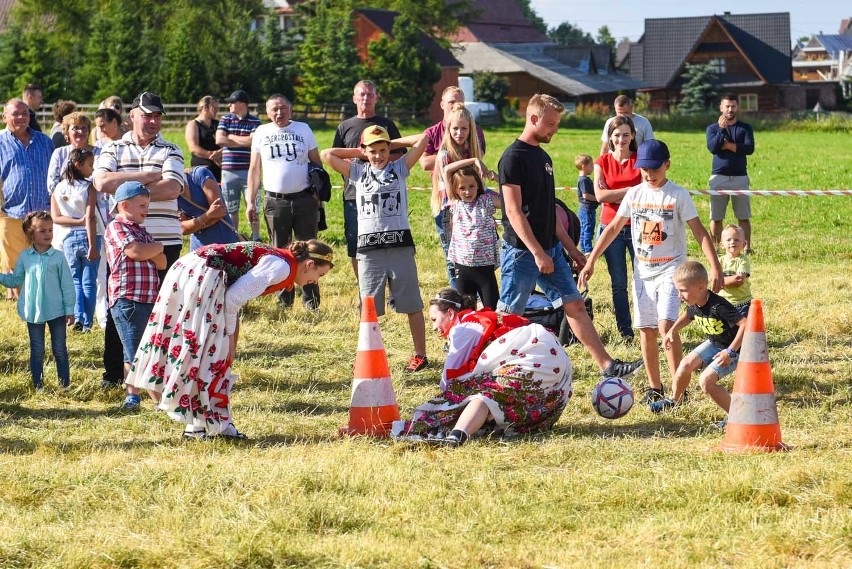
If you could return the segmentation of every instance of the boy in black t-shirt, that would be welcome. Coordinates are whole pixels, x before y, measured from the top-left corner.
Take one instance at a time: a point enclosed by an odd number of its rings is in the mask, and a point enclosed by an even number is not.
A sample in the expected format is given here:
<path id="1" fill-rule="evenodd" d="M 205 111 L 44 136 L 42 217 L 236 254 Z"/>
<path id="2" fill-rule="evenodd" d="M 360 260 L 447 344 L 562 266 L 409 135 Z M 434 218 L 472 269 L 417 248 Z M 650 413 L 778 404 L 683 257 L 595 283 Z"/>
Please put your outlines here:
<path id="1" fill-rule="evenodd" d="M 668 350 L 679 330 L 695 320 L 708 338 L 681 361 L 673 380 L 673 397 L 650 403 L 650 410 L 655 413 L 674 408 L 681 403 L 693 372 L 702 369 L 699 379 L 700 389 L 727 413 L 730 406 L 730 394 L 722 387 L 718 385 L 718 381 L 735 370 L 744 333 L 746 320 L 728 301 L 707 289 L 708 274 L 704 266 L 695 261 L 686 261 L 677 268 L 673 277 L 676 288 L 687 307 L 664 338 L 664 347 Z"/>

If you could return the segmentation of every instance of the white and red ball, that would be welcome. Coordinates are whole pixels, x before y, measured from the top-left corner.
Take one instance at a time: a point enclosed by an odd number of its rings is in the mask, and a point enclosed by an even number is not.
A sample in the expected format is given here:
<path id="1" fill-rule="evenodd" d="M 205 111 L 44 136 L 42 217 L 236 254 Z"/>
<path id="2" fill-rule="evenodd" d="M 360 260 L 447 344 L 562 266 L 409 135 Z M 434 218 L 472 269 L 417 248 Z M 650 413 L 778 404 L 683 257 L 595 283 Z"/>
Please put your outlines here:
<path id="1" fill-rule="evenodd" d="M 624 379 L 616 377 L 610 377 L 602 380 L 596 385 L 592 392 L 592 403 L 595 410 L 601 417 L 608 419 L 617 419 L 627 414 L 633 406 L 634 400 L 634 394 L 632 388 Z"/>

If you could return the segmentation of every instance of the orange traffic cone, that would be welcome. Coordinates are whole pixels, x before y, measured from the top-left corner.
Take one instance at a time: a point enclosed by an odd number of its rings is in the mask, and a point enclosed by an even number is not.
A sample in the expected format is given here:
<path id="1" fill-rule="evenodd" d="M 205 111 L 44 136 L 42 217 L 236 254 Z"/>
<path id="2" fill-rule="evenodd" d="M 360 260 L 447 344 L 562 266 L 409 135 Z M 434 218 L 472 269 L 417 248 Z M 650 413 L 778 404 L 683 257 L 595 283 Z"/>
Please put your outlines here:
<path id="1" fill-rule="evenodd" d="M 736 371 L 724 441 L 718 448 L 724 451 L 769 451 L 786 450 L 786 446 L 782 443 L 772 376 L 768 356 L 762 305 L 762 300 L 753 300 L 749 312 L 738 364 Z"/>
<path id="2" fill-rule="evenodd" d="M 362 311 L 357 352 L 356 356 L 350 410 L 349 425 L 340 430 L 340 435 L 366 435 L 382 437 L 389 435 L 392 422 L 400 419 L 399 410 L 393 389 L 387 357 L 384 347 L 377 318 L 374 297 L 368 296 L 362 300 Z"/>

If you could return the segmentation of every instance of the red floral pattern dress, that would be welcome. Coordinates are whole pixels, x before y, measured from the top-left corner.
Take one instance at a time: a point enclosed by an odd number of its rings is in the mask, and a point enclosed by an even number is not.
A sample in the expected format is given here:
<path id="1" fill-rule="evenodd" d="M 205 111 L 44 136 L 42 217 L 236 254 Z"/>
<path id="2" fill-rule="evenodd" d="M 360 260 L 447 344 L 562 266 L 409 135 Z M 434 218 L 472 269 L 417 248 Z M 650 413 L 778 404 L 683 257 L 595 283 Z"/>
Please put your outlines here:
<path id="1" fill-rule="evenodd" d="M 249 272 L 265 255 L 274 255 L 285 260 L 290 269 L 277 284 L 264 290 L 264 294 L 283 288 L 292 287 L 296 272 L 296 261 L 290 252 L 254 242 L 204 246 L 176 261 L 166 276 L 130 370 L 127 383 L 138 388 L 162 393 L 160 408 L 176 420 L 213 435 L 223 432 L 231 423 L 230 392 L 237 375 L 231 373 L 231 362 L 228 358 L 229 340 L 225 324 L 225 294 L 228 288 Z"/>
<path id="2" fill-rule="evenodd" d="M 479 355 L 478 362 L 471 372 L 446 381 L 446 386 L 440 395 L 414 409 L 412 420 L 394 422 L 393 436 L 422 435 L 448 433 L 454 426 L 466 405 L 472 400 L 481 400 L 487 405 L 491 418 L 485 427 L 491 430 L 508 434 L 527 433 L 548 430 L 556 423 L 572 395 L 572 368 L 569 357 L 554 335 L 540 324 L 529 324 L 509 331 L 496 339 Z"/>

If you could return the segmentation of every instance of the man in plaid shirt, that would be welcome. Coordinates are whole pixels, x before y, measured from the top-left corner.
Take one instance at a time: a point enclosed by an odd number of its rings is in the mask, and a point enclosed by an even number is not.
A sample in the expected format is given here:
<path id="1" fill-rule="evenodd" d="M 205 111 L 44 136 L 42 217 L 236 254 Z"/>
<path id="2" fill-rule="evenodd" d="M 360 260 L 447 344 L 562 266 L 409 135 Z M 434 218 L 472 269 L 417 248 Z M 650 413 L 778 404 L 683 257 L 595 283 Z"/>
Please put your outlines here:
<path id="1" fill-rule="evenodd" d="M 108 280 L 108 302 L 123 348 L 124 374 L 126 378 L 155 302 L 160 282 L 157 271 L 166 268 L 166 259 L 162 243 L 157 242 L 141 224 L 147 215 L 150 201 L 150 191 L 139 182 L 132 181 L 121 184 L 115 192 L 115 204 L 111 212 L 114 216 L 113 221 L 107 226 L 104 237 L 106 257 L 111 270 Z M 121 408 L 128 410 L 136 410 L 141 402 L 138 389 L 127 385 L 127 398 Z"/>

